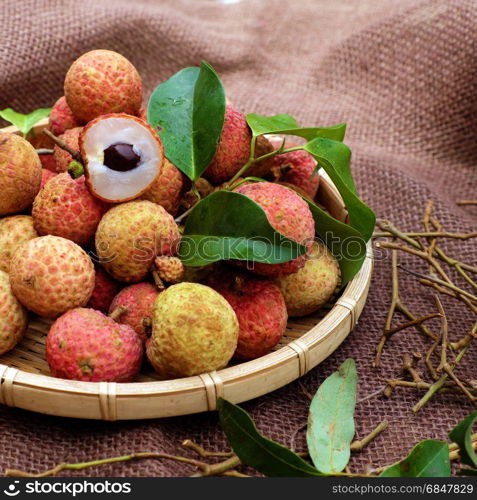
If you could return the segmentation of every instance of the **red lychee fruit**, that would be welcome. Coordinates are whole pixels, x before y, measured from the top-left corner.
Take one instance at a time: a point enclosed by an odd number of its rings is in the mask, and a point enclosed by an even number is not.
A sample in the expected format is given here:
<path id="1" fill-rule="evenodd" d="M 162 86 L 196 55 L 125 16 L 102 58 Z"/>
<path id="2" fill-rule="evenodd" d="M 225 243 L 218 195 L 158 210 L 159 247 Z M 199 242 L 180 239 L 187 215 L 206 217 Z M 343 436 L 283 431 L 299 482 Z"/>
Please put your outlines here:
<path id="1" fill-rule="evenodd" d="M 11 214 L 18 213 L 29 207 L 40 189 L 42 172 L 40 159 L 34 148 L 28 141 L 17 135 L 9 133 L 0 132 L 0 216 Z"/>
<path id="2" fill-rule="evenodd" d="M 53 376 L 68 379 L 97 382 L 101 381 L 114 382 L 127 382 L 133 379 L 140 369 L 143 355 L 143 345 L 138 335 L 129 326 L 118 324 L 114 320 L 95 310 L 83 308 L 77 308 L 65 313 L 53 323 L 47 337 L 46 344 L 46 357 Z"/>
<path id="3" fill-rule="evenodd" d="M 43 170 L 44 168 L 53 172 L 57 172 L 56 167 L 56 163 L 53 154 L 41 154 L 43 155 L 39 155 L 39 156 Z"/>
<path id="4" fill-rule="evenodd" d="M 210 164 L 203 174 L 205 178 L 216 184 L 226 181 L 233 177 L 247 161 L 250 155 L 250 146 L 252 135 L 244 114 L 235 110 L 232 106 L 227 106 L 226 109 L 224 125 L 215 156 Z"/>
<path id="5" fill-rule="evenodd" d="M 290 239 L 307 246 L 310 250 L 315 234 L 315 226 L 313 217 L 307 203 L 297 194 L 292 190 L 277 184 L 265 182 L 260 182 L 241 185 L 235 191 L 248 197 L 260 205 L 265 212 L 270 224 L 274 229 Z M 247 263 L 248 269 L 258 274 L 271 277 L 290 274 L 299 270 L 305 263 L 307 256 L 303 255 L 291 261 L 279 264 L 271 264 L 252 262 Z"/>
<path id="6" fill-rule="evenodd" d="M 84 162 L 85 174 L 88 186 L 95 196 L 109 202 L 116 202 L 127 201 L 138 197 L 149 189 L 164 167 L 164 151 L 162 143 L 159 137 L 152 127 L 142 120 L 136 117 L 124 114 L 111 114 L 101 116 L 87 124 L 82 130 L 79 141 L 81 153 Z"/>
<path id="7" fill-rule="evenodd" d="M 42 189 L 49 180 L 58 175 L 58 173 L 57 173 L 45 168 L 43 168 L 42 171 L 41 184 L 40 189 Z"/>
<path id="8" fill-rule="evenodd" d="M 69 240 L 54 236 L 43 236 L 31 240 L 23 244 L 15 253 L 10 266 L 10 280 L 13 292 L 20 302 L 28 309 L 42 316 L 52 318 L 56 317 L 70 309 L 85 305 L 88 301 L 94 288 L 94 267 L 90 258 L 82 248 Z"/>
<path id="9" fill-rule="evenodd" d="M 148 200 L 163 206 L 171 215 L 176 215 L 180 204 L 182 194 L 186 183 L 184 175 L 170 162 L 164 157 L 164 162 L 159 174 L 145 193 L 140 198 Z"/>
<path id="10" fill-rule="evenodd" d="M 101 115 L 112 113 L 124 113 L 135 115 L 139 113 L 142 104 L 143 94 L 142 81 L 135 67 L 123 56 L 113 51 L 105 50 L 93 50 L 82 55 L 72 64 L 65 77 L 64 89 L 66 100 L 74 115 L 82 121 L 87 122 Z"/>
<path id="11" fill-rule="evenodd" d="M 66 130 L 81 126 L 83 123 L 74 116 L 66 101 L 65 97 L 61 96 L 56 102 L 53 107 L 49 117 L 49 123 L 48 127 L 53 134 L 57 136 L 62 135 Z"/>
<path id="12" fill-rule="evenodd" d="M 87 306 L 89 308 L 95 309 L 107 314 L 112 301 L 120 290 L 121 286 L 118 282 L 111 277 L 111 276 L 99 266 L 95 268 L 95 286 Z"/>
<path id="13" fill-rule="evenodd" d="M 253 277 L 244 273 L 230 271 L 218 275 L 212 275 L 207 284 L 216 290 L 227 300 L 234 310 L 238 319 L 240 329 L 238 343 L 234 356 L 239 359 L 255 359 L 268 353 L 276 346 L 285 333 L 288 317 L 284 298 L 277 285 L 268 279 L 264 278 Z"/>
<path id="14" fill-rule="evenodd" d="M 111 303 L 109 311 L 111 314 L 118 310 L 121 306 L 125 311 L 115 316 L 115 320 L 123 324 L 130 325 L 141 338 L 145 342 L 150 332 L 152 314 L 154 303 L 159 293 L 156 287 L 150 283 L 143 282 L 128 286 L 119 292 Z"/>
<path id="15" fill-rule="evenodd" d="M 0 270 L 8 273 L 11 261 L 17 249 L 21 247 L 22 244 L 34 238 L 38 237 L 38 235 L 34 228 L 32 217 L 25 215 L 16 215 L 0 219 Z"/>
<path id="16" fill-rule="evenodd" d="M 84 176 L 73 180 L 68 173 L 62 173 L 51 179 L 39 193 L 35 199 L 33 206 L 32 215 L 36 231 L 41 235 L 48 235 L 60 236 L 82 245 L 89 243 L 93 237 L 100 221 L 109 206 L 100 200 L 91 195 L 86 185 Z"/>
<path id="17" fill-rule="evenodd" d="M 57 145 L 55 145 L 53 154 L 55 162 L 55 170 L 58 172 L 66 172 L 69 168 L 70 164 L 73 160 L 72 156 L 66 151 L 62 149 Z M 71 129 L 66 130 L 59 138 L 68 146 L 74 150 L 79 151 L 79 136 L 81 132 L 82 128 L 80 127 L 76 127 Z"/>

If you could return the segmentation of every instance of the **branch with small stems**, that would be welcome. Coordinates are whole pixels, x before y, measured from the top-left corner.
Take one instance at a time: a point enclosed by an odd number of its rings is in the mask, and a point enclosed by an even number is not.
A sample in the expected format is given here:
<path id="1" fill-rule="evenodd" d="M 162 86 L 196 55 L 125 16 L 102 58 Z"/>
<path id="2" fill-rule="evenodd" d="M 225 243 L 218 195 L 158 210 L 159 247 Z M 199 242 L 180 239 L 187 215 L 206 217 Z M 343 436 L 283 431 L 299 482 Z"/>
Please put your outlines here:
<path id="1" fill-rule="evenodd" d="M 74 160 L 79 162 L 79 163 L 83 164 L 83 160 L 79 151 L 75 150 L 69 146 L 63 141 L 59 138 L 53 134 L 47 129 L 44 129 L 43 132 L 46 136 L 50 138 L 56 145 L 70 154 Z"/>
<path id="2" fill-rule="evenodd" d="M 459 200 L 455 203 L 460 206 L 477 205 L 477 200 Z"/>

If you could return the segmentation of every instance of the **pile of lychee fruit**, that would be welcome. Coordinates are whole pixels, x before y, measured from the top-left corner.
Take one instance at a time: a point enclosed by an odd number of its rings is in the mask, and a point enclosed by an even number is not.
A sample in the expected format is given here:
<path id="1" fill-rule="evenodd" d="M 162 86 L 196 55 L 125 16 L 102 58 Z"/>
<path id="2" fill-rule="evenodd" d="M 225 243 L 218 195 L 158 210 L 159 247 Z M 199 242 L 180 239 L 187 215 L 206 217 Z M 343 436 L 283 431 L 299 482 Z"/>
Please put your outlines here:
<path id="1" fill-rule="evenodd" d="M 307 152 L 299 151 L 278 155 L 254 166 L 252 174 L 266 181 L 242 183 L 236 190 L 261 206 L 274 230 L 308 247 L 307 254 L 282 264 L 223 262 L 199 268 L 185 267 L 177 255 L 182 229 L 174 218 L 192 207 L 194 198 L 188 178 L 168 160 L 158 133 L 147 123 L 141 78 L 133 65 L 119 53 L 97 49 L 78 58 L 66 73 L 63 96 L 54 104 L 47 129 L 53 134 L 53 153 L 41 154 L 22 136 L 0 131 L 0 355 L 14 348 L 28 327 L 28 313 L 54 319 L 46 339 L 46 357 L 53 376 L 74 380 L 131 382 L 148 361 L 162 379 L 189 376 L 224 368 L 232 359 L 249 360 L 268 354 L 285 334 L 288 318 L 312 314 L 328 302 L 340 283 L 339 264 L 324 244 L 315 240 L 315 224 L 309 208 L 301 195 L 315 198 L 320 176 L 315 174 L 316 162 Z M 252 136 L 244 115 L 227 103 L 223 130 L 214 158 L 198 185 L 210 193 L 232 178 L 249 159 Z M 260 137 L 256 146 L 265 152 L 277 149 L 284 138 Z"/>

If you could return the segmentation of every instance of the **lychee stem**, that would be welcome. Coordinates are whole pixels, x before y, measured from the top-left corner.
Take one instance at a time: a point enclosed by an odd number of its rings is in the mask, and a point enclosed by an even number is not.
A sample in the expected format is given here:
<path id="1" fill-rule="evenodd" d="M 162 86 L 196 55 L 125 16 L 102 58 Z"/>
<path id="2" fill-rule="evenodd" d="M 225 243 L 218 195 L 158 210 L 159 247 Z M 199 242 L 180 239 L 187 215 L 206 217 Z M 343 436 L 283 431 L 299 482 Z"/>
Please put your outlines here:
<path id="1" fill-rule="evenodd" d="M 69 175 L 74 179 L 76 179 L 84 175 L 84 168 L 82 164 L 76 161 L 71 161 L 68 170 Z"/>
<path id="2" fill-rule="evenodd" d="M 119 306 L 113 310 L 109 315 L 109 317 L 115 321 L 123 314 L 126 312 L 127 312 L 128 308 L 124 306 Z"/>
<path id="3" fill-rule="evenodd" d="M 155 284 L 159 291 L 160 290 L 161 291 L 165 289 L 166 288 L 164 283 L 159 274 L 157 271 L 158 270 L 153 269 L 152 272 L 152 276 Z"/>
<path id="4" fill-rule="evenodd" d="M 79 151 L 73 149 L 69 146 L 63 141 L 50 132 L 48 129 L 43 129 L 43 133 L 51 139 L 57 146 L 66 151 L 72 156 L 74 160 L 82 164 L 83 164 L 83 161 L 81 155 Z"/>

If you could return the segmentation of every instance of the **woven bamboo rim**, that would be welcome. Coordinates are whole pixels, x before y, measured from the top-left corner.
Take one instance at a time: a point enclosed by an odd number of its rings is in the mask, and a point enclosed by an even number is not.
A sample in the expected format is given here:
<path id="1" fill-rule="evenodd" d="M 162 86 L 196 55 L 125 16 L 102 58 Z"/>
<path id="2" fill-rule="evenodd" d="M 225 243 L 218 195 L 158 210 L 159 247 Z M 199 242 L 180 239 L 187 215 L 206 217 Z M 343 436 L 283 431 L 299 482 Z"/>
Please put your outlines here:
<path id="1" fill-rule="evenodd" d="M 258 359 L 230 366 L 221 370 L 192 377 L 163 381 L 157 380 L 153 371 L 147 368 L 131 383 L 84 382 L 59 379 L 49 376 L 48 366 L 44 357 L 44 341 L 51 322 L 39 317 L 31 318 L 29 327 L 21 343 L 13 350 L 0 357 L 0 404 L 57 416 L 89 419 L 116 420 L 130 420 L 169 417 L 215 410 L 218 396 L 238 403 L 258 397 L 273 391 L 304 375 L 330 355 L 345 339 L 355 326 L 365 304 L 372 275 L 372 247 L 368 242 L 366 259 L 360 271 L 335 301 L 317 313 L 304 318 L 290 318 L 286 334 L 273 352 Z M 329 179 L 324 176 L 320 185 L 318 200 L 338 219 L 345 220 L 347 215 L 341 197 Z M 33 130 L 37 136 L 46 125 L 48 120 L 43 120 Z M 6 132 L 19 133 L 15 126 L 1 129 Z"/>

